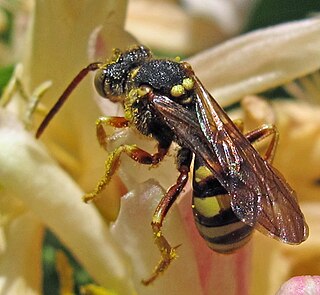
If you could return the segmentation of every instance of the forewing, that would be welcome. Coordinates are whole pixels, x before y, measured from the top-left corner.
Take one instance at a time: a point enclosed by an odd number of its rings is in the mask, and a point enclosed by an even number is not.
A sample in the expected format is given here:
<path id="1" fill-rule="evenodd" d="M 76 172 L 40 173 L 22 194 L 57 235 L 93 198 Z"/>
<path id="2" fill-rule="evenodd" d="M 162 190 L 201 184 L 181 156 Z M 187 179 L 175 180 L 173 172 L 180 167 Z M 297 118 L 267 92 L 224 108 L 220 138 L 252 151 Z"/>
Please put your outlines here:
<path id="1" fill-rule="evenodd" d="M 262 193 L 259 189 L 261 185 L 256 184 L 261 180 L 251 171 L 250 162 L 244 161 L 245 155 L 243 149 L 238 149 L 234 142 L 233 136 L 229 134 L 225 128 L 217 129 L 212 126 L 206 133 L 202 132 L 204 128 L 209 128 L 209 122 L 199 121 L 195 115 L 184 107 L 173 101 L 165 96 L 157 95 L 153 95 L 152 104 L 155 111 L 161 114 L 161 116 L 174 132 L 178 144 L 187 147 L 193 151 L 197 156 L 201 157 L 218 180 L 233 198 L 234 202 L 233 204 L 234 210 L 239 219 L 252 226 L 256 224 L 260 206 L 260 197 Z M 211 117 L 203 116 L 204 119 Z M 239 197 L 244 195 L 245 198 Z M 210 136 L 208 135 L 210 130 Z"/>
<path id="2" fill-rule="evenodd" d="M 252 226 L 256 224 L 261 211 L 261 198 L 267 194 L 261 178 L 255 169 L 256 165 L 263 161 L 259 155 L 249 142 L 223 110 L 206 90 L 198 79 L 194 76 L 196 83 L 196 102 L 198 119 L 201 129 L 209 144 L 213 149 L 221 170 L 216 176 L 221 183 L 232 197 L 232 207 L 234 212 L 240 220 Z"/>
<path id="3" fill-rule="evenodd" d="M 175 141 L 180 145 L 188 148 L 201 157 L 206 163 L 210 163 L 210 166 L 214 167 L 217 171 L 219 168 L 215 154 L 212 153 L 211 148 L 202 132 L 196 116 L 191 112 L 179 104 L 173 101 L 165 96 L 153 94 L 152 96 L 151 105 L 155 111 L 155 112 L 159 113 L 168 126 L 171 128 L 175 135 Z"/>
<path id="4" fill-rule="evenodd" d="M 302 213 L 300 209 L 294 192 L 278 172 L 262 158 L 223 110 L 216 102 L 206 90 L 198 79 L 194 77 L 196 84 L 196 98 L 198 119 L 203 133 L 215 152 L 222 171 L 217 174 L 218 179 L 232 197 L 231 205 L 234 212 L 240 220 L 250 225 L 255 226 L 262 232 L 279 239 L 284 242 L 293 244 L 300 243 L 305 240 L 308 234 L 308 229 Z"/>

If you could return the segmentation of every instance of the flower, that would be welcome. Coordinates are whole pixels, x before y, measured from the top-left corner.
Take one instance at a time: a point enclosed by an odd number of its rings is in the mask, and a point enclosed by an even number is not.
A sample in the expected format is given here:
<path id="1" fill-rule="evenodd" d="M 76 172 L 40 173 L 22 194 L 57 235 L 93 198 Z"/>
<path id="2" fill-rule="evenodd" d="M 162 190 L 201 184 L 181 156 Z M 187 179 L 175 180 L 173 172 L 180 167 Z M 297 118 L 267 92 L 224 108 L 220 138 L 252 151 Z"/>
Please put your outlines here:
<path id="1" fill-rule="evenodd" d="M 277 295 L 301 295 L 305 294 L 314 295 L 319 294 L 320 290 L 320 285 L 319 276 L 305 276 L 301 277 L 295 277 L 286 282 L 276 294 Z"/>
<path id="2" fill-rule="evenodd" d="M 106 157 L 105 152 L 99 150 L 94 135 L 94 122 L 99 113 L 98 106 L 89 99 L 94 93 L 85 80 L 76 90 L 65 106 L 43 136 L 43 145 L 25 130 L 18 115 L 13 114 L 9 106 L 0 110 L 0 172 L 1 204 L 3 202 L 0 270 L 1 274 L 0 286 L 5 294 L 37 294 L 41 293 L 40 251 L 44 226 L 49 227 L 73 253 L 98 284 L 120 294 L 177 294 L 210 294 L 213 289 L 224 294 L 248 293 L 257 286 L 250 286 L 250 279 L 261 266 L 251 269 L 250 261 L 252 248 L 257 246 L 255 241 L 233 255 L 227 257 L 212 253 L 196 233 L 189 205 L 191 196 L 189 187 L 177 206 L 172 207 L 163 229 L 172 245 L 184 244 L 178 249 L 179 257 L 170 267 L 151 287 L 141 285 L 140 280 L 147 277 L 158 259 L 159 254 L 154 244 L 151 229 L 149 225 L 155 206 L 163 194 L 163 187 L 171 185 L 173 176 L 167 172 L 176 170 L 173 157 L 166 159 L 162 165 L 153 170 L 132 164 L 131 160 L 123 159 L 120 173 L 122 182 L 116 178 L 114 185 L 105 192 L 101 199 L 107 204 L 114 203 L 108 209 L 84 204 L 80 200 L 84 191 L 92 189 L 103 170 L 103 162 Z M 29 92 L 48 79 L 55 85 L 45 93 L 43 104 L 51 105 L 75 74 L 88 63 L 87 54 L 97 56 L 105 49 L 106 56 L 113 46 L 123 48 L 134 40 L 122 30 L 126 1 L 39 1 L 35 3 L 31 34 L 25 56 L 22 82 Z M 310 19 L 256 32 L 229 42 L 190 60 L 200 78 L 211 88 L 215 83 L 222 102 L 236 101 L 246 94 L 255 93 L 297 78 L 319 69 L 318 58 L 320 20 Z M 129 129 L 125 137 L 119 136 L 111 145 L 124 141 L 136 143 L 151 151 L 155 142 L 137 136 Z M 254 284 L 270 287 L 269 281 L 265 282 L 265 273 L 254 277 Z M 120 196 L 129 191 L 121 200 L 119 216 L 114 224 L 109 227 L 109 222 L 116 215 Z M 109 113 L 115 114 L 119 111 L 110 103 L 104 101 Z M 277 254 L 279 246 L 272 246 L 269 252 Z M 270 60 L 276 61 L 273 66 L 269 66 Z M 272 58 L 265 52 L 274 52 Z M 246 65 L 246 71 L 242 71 L 241 65 Z M 261 262 L 260 256 L 254 262 Z M 259 58 L 259 63 L 252 65 Z M 283 55 L 283 51 L 290 56 Z"/>

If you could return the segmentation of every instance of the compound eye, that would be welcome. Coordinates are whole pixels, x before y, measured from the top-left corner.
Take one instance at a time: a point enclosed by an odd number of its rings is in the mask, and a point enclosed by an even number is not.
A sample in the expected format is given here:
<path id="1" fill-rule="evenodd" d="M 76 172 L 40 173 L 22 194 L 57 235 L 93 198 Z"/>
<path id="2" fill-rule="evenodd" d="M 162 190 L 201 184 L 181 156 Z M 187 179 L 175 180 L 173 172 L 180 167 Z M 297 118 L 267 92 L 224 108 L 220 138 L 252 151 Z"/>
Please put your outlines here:
<path id="1" fill-rule="evenodd" d="M 110 86 L 107 80 L 106 79 L 106 69 L 102 68 L 98 70 L 97 70 L 94 81 L 94 84 L 97 91 L 102 97 L 106 98 L 109 96 L 110 92 Z"/>

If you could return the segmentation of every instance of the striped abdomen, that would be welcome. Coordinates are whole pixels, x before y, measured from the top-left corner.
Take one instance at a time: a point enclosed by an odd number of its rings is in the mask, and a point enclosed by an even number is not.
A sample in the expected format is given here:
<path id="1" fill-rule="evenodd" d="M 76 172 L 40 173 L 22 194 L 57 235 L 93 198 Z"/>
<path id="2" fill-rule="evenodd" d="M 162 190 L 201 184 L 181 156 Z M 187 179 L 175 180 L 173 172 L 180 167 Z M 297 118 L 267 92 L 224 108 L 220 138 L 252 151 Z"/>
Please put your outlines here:
<path id="1" fill-rule="evenodd" d="M 196 225 L 201 235 L 205 240 L 210 248 L 221 253 L 228 253 L 238 249 L 249 241 L 253 228 L 239 220 L 233 212 L 230 206 L 230 197 L 226 191 L 201 160 L 196 155 L 194 166 L 193 189 L 193 204 L 192 206 Z"/>

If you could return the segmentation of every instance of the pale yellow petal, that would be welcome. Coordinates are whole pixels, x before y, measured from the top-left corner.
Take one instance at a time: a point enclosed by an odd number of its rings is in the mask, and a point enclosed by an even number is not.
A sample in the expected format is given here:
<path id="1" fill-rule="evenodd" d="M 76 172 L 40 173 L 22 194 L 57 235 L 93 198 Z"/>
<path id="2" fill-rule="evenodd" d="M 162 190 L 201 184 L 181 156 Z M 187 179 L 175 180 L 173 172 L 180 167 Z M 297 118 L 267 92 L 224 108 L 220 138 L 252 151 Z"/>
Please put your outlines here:
<path id="1" fill-rule="evenodd" d="M 313 203 L 306 203 L 301 206 L 306 218 L 307 223 L 309 224 L 310 234 L 309 238 L 299 246 L 292 246 L 283 244 L 257 233 L 254 238 L 254 252 L 252 270 L 252 285 L 251 294 L 271 295 L 275 294 L 282 284 L 289 279 L 294 276 L 304 275 L 309 274 L 314 275 L 319 273 L 320 269 L 320 265 L 318 261 L 320 255 L 319 246 L 320 241 L 318 233 L 320 229 L 319 215 L 318 213 L 320 209 L 319 204 L 315 202 Z"/>
<path id="2" fill-rule="evenodd" d="M 255 96 L 250 96 L 243 99 L 241 103 L 242 109 L 232 113 L 233 117 L 243 118 L 245 127 L 250 130 L 256 129 L 264 123 L 275 124 L 279 131 L 280 139 L 273 165 L 284 175 L 286 179 L 295 190 L 310 230 L 309 238 L 299 246 L 288 246 L 257 233 L 254 237 L 254 253 L 253 257 L 251 294 L 273 295 L 287 279 L 293 276 L 311 274 L 318 274 L 320 270 L 320 265 L 317 261 L 319 256 L 319 217 L 319 206 L 318 197 L 320 193 L 319 175 L 320 156 L 319 152 L 320 136 L 320 108 L 316 105 L 310 105 L 299 101 L 287 100 L 277 100 L 272 103 Z"/>
<path id="3" fill-rule="evenodd" d="M 46 80 L 52 80 L 52 86 L 47 92 L 42 101 L 49 109 L 62 93 L 67 86 L 79 71 L 93 61 L 88 58 L 97 58 L 95 41 L 93 36 L 99 31 L 99 37 L 104 39 L 105 59 L 114 47 L 132 43 L 133 38 L 122 29 L 125 17 L 126 1 L 88 1 L 36 1 L 32 21 L 29 30 L 29 37 L 25 52 L 23 82 L 29 92 L 33 90 Z M 52 121 L 41 138 L 45 143 L 52 154 L 64 168 L 77 182 L 86 191 L 91 190 L 104 172 L 103 163 L 107 155 L 98 145 L 95 134 L 95 120 L 102 114 L 94 99 L 94 94 L 92 74 L 87 76 L 70 97 L 59 113 Z M 118 210 L 119 196 L 114 186 L 112 204 L 106 214 L 109 218 L 113 218 Z M 118 107 L 108 103 L 108 110 L 110 114 Z M 36 116 L 36 127 L 44 117 Z M 102 104 L 107 104 L 105 99 Z"/>
<path id="4" fill-rule="evenodd" d="M 111 230 L 113 236 L 121 245 L 124 252 L 131 258 L 132 264 L 132 276 L 138 295 L 149 294 L 165 295 L 173 294 L 198 295 L 202 294 L 199 281 L 197 266 L 192 247 L 184 228 L 179 211 L 177 206 L 173 206 L 166 219 L 163 229 L 163 233 L 167 238 L 173 247 L 182 244 L 177 250 L 179 256 L 159 278 L 152 284 L 147 287 L 141 284 L 141 280 L 149 277 L 160 258 L 160 253 L 153 240 L 153 236 L 150 224 L 152 219 L 153 212 L 164 192 L 164 191 L 155 180 L 151 180 L 136 187 L 136 189 L 126 195 L 122 200 L 120 213 L 118 218 Z"/>
<path id="5" fill-rule="evenodd" d="M 126 24 L 126 29 L 137 37 L 140 42 L 154 49 L 160 50 L 166 53 L 190 55 L 215 44 L 226 38 L 227 34 L 220 25 L 214 18 L 204 17 L 199 14 L 192 14 L 192 11 L 185 10 L 182 5 L 168 1 L 133 0 L 129 2 L 128 11 L 128 16 Z"/>
<path id="6" fill-rule="evenodd" d="M 92 32 L 106 23 L 111 27 L 121 27 L 124 22 L 126 1 L 52 1 L 36 1 L 32 21 L 29 28 L 27 44 L 24 60 L 24 84 L 30 92 L 44 81 L 51 80 L 53 85 L 45 95 L 43 102 L 47 107 L 51 107 L 78 72 L 89 64 L 88 53 Z M 95 151 L 90 151 L 91 145 L 97 148 L 95 136 L 95 127 L 94 123 L 100 112 L 93 99 L 92 78 L 90 74 L 81 84 L 71 97 L 43 135 L 43 139 L 48 145 L 51 151 L 55 156 L 76 179 L 86 171 L 91 172 L 101 160 L 98 155 L 96 160 L 87 156 Z M 114 38 L 119 39 L 122 31 L 116 30 L 108 36 L 108 49 L 114 46 L 112 42 Z M 39 123 L 42 118 L 37 118 Z"/>
<path id="7" fill-rule="evenodd" d="M 130 287 L 128 280 L 127 262 L 110 235 L 109 230 L 97 211 L 93 206 L 84 204 L 81 200 L 83 193 L 78 186 L 48 155 L 44 148 L 29 134 L 23 131 L 23 127 L 18 124 L 12 116 L 2 110 L 0 114 L 0 181 L 2 189 L 19 199 L 45 224 L 51 229 L 74 254 L 97 282 L 105 286 L 119 290 L 119 294 L 128 294 Z"/>
<path id="8" fill-rule="evenodd" d="M 240 111 L 237 116 L 233 113 L 233 117 L 243 118 L 246 130 L 252 130 L 257 128 L 263 124 L 275 124 L 279 132 L 279 142 L 276 151 L 274 162 L 275 167 L 282 173 L 290 184 L 296 191 L 300 201 L 316 201 L 320 193 L 320 175 L 319 171 L 320 161 L 320 107 L 317 105 L 311 105 L 300 101 L 286 100 L 277 100 L 272 103 L 257 97 L 251 96 L 242 100 L 242 115 Z"/>
<path id="9" fill-rule="evenodd" d="M 13 295 L 19 294 L 32 295 L 41 294 L 42 277 L 41 262 L 42 256 L 41 254 L 43 234 L 43 226 L 38 218 L 30 212 L 21 215 L 11 222 L 0 228 L 1 237 L 0 266 L 0 294 Z"/>
<path id="10" fill-rule="evenodd" d="M 221 28 L 225 33 L 225 34 L 230 36 L 235 34 L 239 34 L 243 29 L 244 25 L 246 25 L 249 19 L 248 17 L 255 5 L 259 1 L 255 0 L 231 0 L 227 1 L 215 0 L 204 0 L 200 1 L 196 0 L 182 0 L 182 5 L 186 7 L 187 11 L 194 14 L 205 16 L 214 20 Z"/>
<path id="11" fill-rule="evenodd" d="M 208 248 L 196 229 L 191 209 L 192 190 L 188 185 L 184 192 L 170 210 L 163 225 L 162 232 L 172 246 L 182 245 L 176 249 L 178 256 L 164 273 L 148 287 L 141 285 L 141 279 L 147 279 L 160 259 L 160 253 L 153 240 L 154 239 L 150 225 L 154 211 L 164 191 L 156 180 L 150 180 L 139 185 L 122 199 L 120 214 L 117 220 L 112 227 L 111 231 L 115 239 L 119 241 L 124 251 L 132 260 L 133 278 L 138 294 L 169 294 L 202 295 L 215 293 L 219 294 L 236 295 L 239 289 L 248 290 L 249 275 L 247 275 L 250 268 L 250 245 L 232 255 L 220 255 Z"/>
<path id="12" fill-rule="evenodd" d="M 319 170 L 320 164 L 320 107 L 316 105 L 312 105 L 301 102 L 292 102 L 280 101 L 274 103 L 274 109 L 276 113 L 276 124 L 279 130 L 280 138 L 274 163 L 277 168 L 283 173 L 289 182 L 297 192 L 300 201 L 317 201 L 320 193 L 320 184 L 319 186 L 320 176 Z"/>

